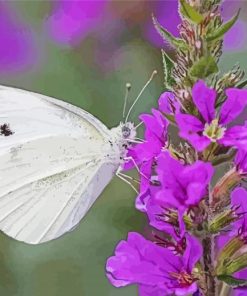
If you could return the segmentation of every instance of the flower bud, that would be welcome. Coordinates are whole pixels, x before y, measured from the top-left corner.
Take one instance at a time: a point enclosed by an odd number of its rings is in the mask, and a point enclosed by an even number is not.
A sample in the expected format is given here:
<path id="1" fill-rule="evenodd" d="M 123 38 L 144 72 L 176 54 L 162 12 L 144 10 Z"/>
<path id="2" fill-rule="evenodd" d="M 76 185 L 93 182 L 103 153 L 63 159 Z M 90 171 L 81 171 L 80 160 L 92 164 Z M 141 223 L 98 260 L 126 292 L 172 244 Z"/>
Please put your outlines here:
<path id="1" fill-rule="evenodd" d="M 241 181 L 241 174 L 234 168 L 233 168 L 220 179 L 213 189 L 212 194 L 212 206 L 215 212 L 216 211 L 217 211 L 223 207 L 224 207 L 230 204 L 230 194 L 231 190 L 237 186 Z"/>

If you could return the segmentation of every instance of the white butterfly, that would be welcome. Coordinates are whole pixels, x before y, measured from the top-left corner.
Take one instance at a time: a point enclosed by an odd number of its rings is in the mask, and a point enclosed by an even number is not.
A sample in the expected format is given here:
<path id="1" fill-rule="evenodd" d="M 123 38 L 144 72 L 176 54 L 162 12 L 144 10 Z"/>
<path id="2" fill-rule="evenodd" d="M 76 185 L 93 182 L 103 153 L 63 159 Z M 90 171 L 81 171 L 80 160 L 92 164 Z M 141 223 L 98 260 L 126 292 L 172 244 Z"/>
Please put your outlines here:
<path id="1" fill-rule="evenodd" d="M 89 113 L 68 103 L 35 93 L 0 85 L 0 229 L 13 238 L 32 244 L 39 244 L 56 238 L 73 229 L 84 216 L 116 172 L 122 177 L 120 170 L 125 158 L 128 146 L 134 141 L 136 130 L 132 122 L 121 123 L 118 127 L 109 130 L 105 125 Z"/>

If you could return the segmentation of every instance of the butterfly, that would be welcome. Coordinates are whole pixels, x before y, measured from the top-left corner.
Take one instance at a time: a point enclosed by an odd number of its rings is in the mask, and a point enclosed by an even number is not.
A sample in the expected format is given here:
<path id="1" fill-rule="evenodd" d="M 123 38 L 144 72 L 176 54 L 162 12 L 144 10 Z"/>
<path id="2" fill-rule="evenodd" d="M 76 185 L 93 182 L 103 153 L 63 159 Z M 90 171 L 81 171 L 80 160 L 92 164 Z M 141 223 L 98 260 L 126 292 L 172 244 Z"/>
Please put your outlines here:
<path id="1" fill-rule="evenodd" d="M 39 94 L 15 88 L 0 86 L 0 229 L 9 236 L 17 240 L 32 244 L 38 244 L 55 239 L 72 230 L 76 227 L 115 174 L 124 179 L 121 169 L 126 159 L 128 148 L 135 141 L 136 133 L 136 128 L 133 123 L 127 120 L 131 107 L 124 123 L 120 123 L 117 127 L 109 129 L 94 116 L 80 108 L 59 100 Z"/>

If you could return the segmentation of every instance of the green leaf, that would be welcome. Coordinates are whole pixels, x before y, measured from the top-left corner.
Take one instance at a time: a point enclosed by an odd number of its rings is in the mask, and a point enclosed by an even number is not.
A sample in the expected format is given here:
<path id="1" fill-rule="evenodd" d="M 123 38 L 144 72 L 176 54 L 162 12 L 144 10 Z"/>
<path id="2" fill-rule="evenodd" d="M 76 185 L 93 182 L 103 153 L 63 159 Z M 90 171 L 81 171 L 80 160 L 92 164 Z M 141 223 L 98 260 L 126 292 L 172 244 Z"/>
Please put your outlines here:
<path id="1" fill-rule="evenodd" d="M 223 24 L 217 29 L 212 33 L 207 36 L 206 39 L 208 42 L 213 41 L 215 41 L 222 38 L 226 32 L 228 32 L 235 23 L 236 22 L 238 18 L 240 13 L 240 9 L 239 9 L 236 15 L 231 19 L 227 22 Z"/>
<path id="2" fill-rule="evenodd" d="M 207 77 L 211 74 L 218 72 L 218 68 L 217 64 L 212 56 L 203 56 L 190 68 L 189 74 L 194 77 L 198 78 L 202 78 L 202 79 Z"/>
<path id="3" fill-rule="evenodd" d="M 153 22 L 155 27 L 157 31 L 162 37 L 165 41 L 167 41 L 173 46 L 177 48 L 184 49 L 188 49 L 188 45 L 182 39 L 178 38 L 175 37 L 158 23 L 157 19 L 153 16 L 152 15 Z"/>
<path id="4" fill-rule="evenodd" d="M 173 79 L 172 75 L 172 70 L 174 67 L 174 63 L 166 53 L 164 50 L 161 50 L 162 54 L 163 67 L 164 73 L 164 81 L 165 87 L 170 90 L 175 83 L 174 77 Z"/>
<path id="5" fill-rule="evenodd" d="M 240 287 L 247 286 L 247 280 L 242 279 L 238 279 L 233 277 L 229 275 L 219 275 L 221 276 L 216 277 L 220 280 L 224 282 L 230 286 L 234 288 Z"/>
<path id="6" fill-rule="evenodd" d="M 190 5 L 184 0 L 180 0 L 180 10 L 181 14 L 187 18 L 188 19 L 197 24 L 200 24 L 204 19 L 205 18 Z"/>
<path id="7" fill-rule="evenodd" d="M 239 82 L 236 86 L 236 88 L 240 88 L 240 89 L 246 86 L 247 84 L 247 78 L 246 80 Z"/>

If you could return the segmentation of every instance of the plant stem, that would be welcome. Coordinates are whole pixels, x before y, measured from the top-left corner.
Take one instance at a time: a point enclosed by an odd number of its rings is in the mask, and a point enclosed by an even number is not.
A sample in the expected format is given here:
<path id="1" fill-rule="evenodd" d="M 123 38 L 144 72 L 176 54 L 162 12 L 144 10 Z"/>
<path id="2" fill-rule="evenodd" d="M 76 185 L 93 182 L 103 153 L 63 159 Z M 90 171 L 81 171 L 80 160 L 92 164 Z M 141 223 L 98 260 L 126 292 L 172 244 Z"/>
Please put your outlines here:
<path id="1" fill-rule="evenodd" d="M 216 296 L 216 286 L 215 279 L 213 273 L 213 265 L 214 261 L 213 254 L 214 254 L 213 250 L 214 246 L 213 241 L 213 236 L 207 235 L 203 238 L 202 242 L 203 248 L 203 257 L 204 267 L 206 282 L 206 291 L 205 296 Z"/>
<path id="2" fill-rule="evenodd" d="M 205 273 L 206 287 L 205 296 L 216 296 L 216 283 L 214 273 L 214 235 L 206 232 L 205 236 L 202 238 L 203 254 L 204 271 Z M 208 194 L 205 199 L 205 203 L 207 215 L 207 220 L 208 224 L 211 217 L 211 215 L 210 206 L 212 197 Z"/>

